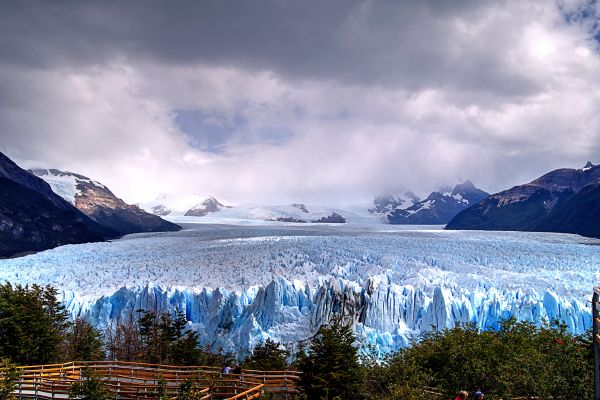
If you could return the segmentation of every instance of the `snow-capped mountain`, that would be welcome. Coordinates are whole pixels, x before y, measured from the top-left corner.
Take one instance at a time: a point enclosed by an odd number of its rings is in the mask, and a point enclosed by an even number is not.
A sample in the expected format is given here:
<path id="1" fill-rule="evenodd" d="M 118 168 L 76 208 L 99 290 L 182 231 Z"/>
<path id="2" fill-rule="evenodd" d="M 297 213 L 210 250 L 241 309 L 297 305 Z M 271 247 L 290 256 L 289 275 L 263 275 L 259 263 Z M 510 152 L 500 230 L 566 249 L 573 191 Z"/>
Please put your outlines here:
<path id="1" fill-rule="evenodd" d="M 115 235 L 97 224 L 59 196 L 55 194 L 47 183 L 19 167 L 4 154 L 0 153 L 0 257 L 6 257 L 21 253 L 43 250 L 66 244 L 100 241 Z"/>
<path id="2" fill-rule="evenodd" d="M 54 191 L 93 220 L 121 235 L 125 234 L 143 232 L 171 231 L 181 229 L 178 225 L 164 220 L 159 217 L 146 212 L 135 205 L 130 205 L 118 198 L 104 185 L 79 174 L 55 169 L 32 169 L 30 172 L 46 181 Z"/>
<path id="3" fill-rule="evenodd" d="M 149 211 L 153 214 L 159 216 L 166 216 L 172 213 L 173 212 L 164 205 L 160 204 L 161 205 L 156 205 L 151 207 Z"/>
<path id="4" fill-rule="evenodd" d="M 463 183 L 457 185 L 453 188 L 443 188 L 438 191 L 433 192 L 425 199 L 416 202 L 411 206 L 404 208 L 396 208 L 387 215 L 388 220 L 390 224 L 446 224 L 461 211 L 477 203 L 489 195 L 489 194 L 475 187 L 469 179 Z"/>
<path id="5" fill-rule="evenodd" d="M 216 199 L 211 196 L 210 197 L 186 211 L 184 215 L 187 216 L 202 217 L 208 215 L 206 214 L 217 212 L 225 208 L 230 208 L 232 207 L 226 206 L 221 203 Z"/>
<path id="6" fill-rule="evenodd" d="M 151 201 L 140 204 L 140 207 L 150 213 L 164 217 L 183 216 L 186 212 L 213 196 L 209 196 L 198 194 L 168 194 L 164 193 L 161 194 Z"/>
<path id="7" fill-rule="evenodd" d="M 397 209 L 406 209 L 412 206 L 416 203 L 420 201 L 420 198 L 411 191 L 407 190 L 397 194 L 379 195 L 373 201 L 374 207 L 369 209 L 369 212 L 376 214 L 382 214 L 386 215 Z"/>
<path id="8" fill-rule="evenodd" d="M 222 223 L 227 224 L 286 223 L 342 223 L 346 222 L 361 223 L 381 223 L 379 214 L 369 212 L 366 205 L 349 206 L 344 208 L 298 203 L 283 205 L 263 205 L 233 206 L 225 205 L 214 197 L 202 197 L 196 194 L 180 195 L 172 195 L 162 194 L 152 201 L 140 205 L 146 210 L 156 215 L 160 215 L 175 223 Z"/>
<path id="9" fill-rule="evenodd" d="M 221 207 L 218 211 L 205 214 L 201 219 L 187 215 L 180 215 L 172 214 L 166 217 L 175 223 L 212 223 L 235 224 L 264 224 L 287 223 L 343 223 L 347 222 L 368 223 L 380 223 L 379 217 L 369 213 L 365 207 L 348 207 L 343 209 L 334 207 L 307 205 L 298 203 L 288 205 L 270 206 Z M 198 212 L 204 213 L 203 205 Z"/>
<path id="10" fill-rule="evenodd" d="M 575 233 L 600 238 L 600 166 L 588 162 L 582 169 L 556 169 L 528 183 L 491 195 L 477 205 L 458 214 L 448 225 L 448 229 L 508 230 L 529 231 L 545 231 Z"/>

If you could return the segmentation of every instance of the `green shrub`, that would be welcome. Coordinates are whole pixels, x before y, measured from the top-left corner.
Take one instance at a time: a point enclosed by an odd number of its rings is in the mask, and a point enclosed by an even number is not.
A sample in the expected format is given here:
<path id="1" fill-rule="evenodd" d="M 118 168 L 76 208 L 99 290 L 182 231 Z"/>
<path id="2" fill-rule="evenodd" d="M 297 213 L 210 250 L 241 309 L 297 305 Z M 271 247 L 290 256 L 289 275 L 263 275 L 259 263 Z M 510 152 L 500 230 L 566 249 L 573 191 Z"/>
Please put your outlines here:
<path id="1" fill-rule="evenodd" d="M 375 398 L 393 398 L 393 391 L 402 388 L 435 388 L 449 397 L 461 390 L 483 389 L 488 399 L 535 396 L 543 398 L 570 399 L 575 392 L 580 399 L 591 399 L 593 395 L 593 364 L 590 335 L 576 336 L 569 334 L 564 324 L 554 323 L 541 327 L 525 322 L 516 322 L 513 318 L 502 322 L 498 330 L 481 331 L 472 325 L 466 325 L 440 331 L 428 332 L 409 347 L 387 357 L 381 365 L 370 368 L 365 374 L 369 377 L 364 382 L 367 391 Z"/>
<path id="2" fill-rule="evenodd" d="M 15 365 L 11 363 L 9 359 L 3 358 L 0 362 L 0 400 L 14 400 L 13 392 L 15 391 L 20 374 L 18 370 Z"/>
<path id="3" fill-rule="evenodd" d="M 104 385 L 100 379 L 89 369 L 84 369 L 82 373 L 82 380 L 75 383 L 72 386 L 69 393 L 69 398 L 81 400 L 109 400 L 114 399 L 114 394 L 108 389 Z"/>

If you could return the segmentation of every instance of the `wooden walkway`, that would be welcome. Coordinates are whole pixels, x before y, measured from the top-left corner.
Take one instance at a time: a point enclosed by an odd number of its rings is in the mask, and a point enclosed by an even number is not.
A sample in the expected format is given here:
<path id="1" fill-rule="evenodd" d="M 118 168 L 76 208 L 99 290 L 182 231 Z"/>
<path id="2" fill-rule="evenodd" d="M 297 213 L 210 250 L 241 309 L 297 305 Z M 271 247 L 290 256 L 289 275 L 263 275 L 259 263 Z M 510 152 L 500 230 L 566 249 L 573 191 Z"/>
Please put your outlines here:
<path id="1" fill-rule="evenodd" d="M 74 362 L 59 364 L 19 367 L 20 375 L 15 395 L 19 399 L 68 399 L 68 394 L 72 384 L 83 379 L 83 371 L 89 369 L 109 389 L 115 394 L 115 399 L 130 400 L 154 399 L 161 383 L 168 395 L 175 399 L 182 383 L 192 381 L 203 399 L 257 399 L 264 391 L 275 394 L 281 399 L 292 398 L 298 391 L 299 373 L 290 371 L 265 371 L 243 370 L 241 375 L 222 374 L 220 368 L 200 366 L 174 366 L 151 364 L 108 361 L 104 362 Z"/>

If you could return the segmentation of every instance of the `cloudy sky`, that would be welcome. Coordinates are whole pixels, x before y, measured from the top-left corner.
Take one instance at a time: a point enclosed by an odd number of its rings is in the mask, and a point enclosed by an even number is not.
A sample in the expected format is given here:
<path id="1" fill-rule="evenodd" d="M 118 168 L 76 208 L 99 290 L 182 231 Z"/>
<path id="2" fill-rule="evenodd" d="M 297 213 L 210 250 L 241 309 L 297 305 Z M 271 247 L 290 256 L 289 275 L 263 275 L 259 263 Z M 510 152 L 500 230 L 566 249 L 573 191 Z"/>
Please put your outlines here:
<path id="1" fill-rule="evenodd" d="M 556 167 L 582 167 L 586 160 L 600 161 L 600 3 L 595 0 L 435 1 L 258 1 L 6 1 L 0 1 L 0 150 L 22 165 L 55 167 L 81 173 L 104 183 L 128 202 L 148 201 L 160 194 L 212 194 L 232 204 L 302 202 L 323 203 L 362 203 L 377 194 L 407 187 L 421 193 L 469 178 L 482 188 L 493 192 L 534 178 Z"/>

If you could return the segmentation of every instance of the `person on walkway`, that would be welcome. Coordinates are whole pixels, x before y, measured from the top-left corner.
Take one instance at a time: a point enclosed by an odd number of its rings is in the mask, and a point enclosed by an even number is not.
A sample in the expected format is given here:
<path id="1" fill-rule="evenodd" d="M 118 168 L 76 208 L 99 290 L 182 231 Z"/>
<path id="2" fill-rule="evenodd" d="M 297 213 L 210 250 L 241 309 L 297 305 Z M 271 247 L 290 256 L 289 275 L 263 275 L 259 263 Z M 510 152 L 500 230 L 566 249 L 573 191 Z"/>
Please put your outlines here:
<path id="1" fill-rule="evenodd" d="M 476 400 L 483 400 L 484 398 L 484 394 L 480 391 L 482 390 L 478 390 L 473 394 L 473 398 Z"/>
<path id="2" fill-rule="evenodd" d="M 457 395 L 454 400 L 466 400 L 468 397 L 468 392 L 463 390 L 457 394 Z"/>

